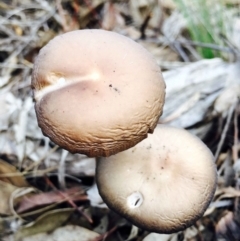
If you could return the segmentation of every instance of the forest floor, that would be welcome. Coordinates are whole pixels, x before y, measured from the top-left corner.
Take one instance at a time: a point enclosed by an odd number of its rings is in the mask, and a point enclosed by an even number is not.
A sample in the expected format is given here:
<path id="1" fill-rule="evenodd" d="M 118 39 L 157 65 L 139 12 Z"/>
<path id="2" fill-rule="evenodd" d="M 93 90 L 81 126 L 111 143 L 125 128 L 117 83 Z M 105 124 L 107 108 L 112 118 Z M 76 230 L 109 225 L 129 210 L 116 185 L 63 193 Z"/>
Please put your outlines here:
<path id="1" fill-rule="evenodd" d="M 184 240 L 189 241 L 240 240 L 240 199 L 240 167 L 239 117 L 240 109 L 239 101 L 240 93 L 240 0 L 207 1 L 210 20 L 214 23 L 218 8 L 220 5 L 225 32 L 213 27 L 209 30 L 201 19 L 202 15 L 198 17 L 200 23 L 192 21 L 197 31 L 195 36 L 203 35 L 201 24 L 213 40 L 210 44 L 194 38 L 189 25 L 189 16 L 197 14 L 190 0 L 181 1 L 165 0 L 145 0 L 140 1 L 130 0 L 117 1 L 103 0 L 20 0 L 2 0 L 0 4 L 0 215 L 0 240 L 31 240 L 98 241 L 102 240 L 111 241 L 141 241 L 163 241 Z M 218 186 L 212 202 L 202 218 L 192 226 L 181 232 L 172 234 L 155 234 L 139 229 L 107 208 L 98 193 L 94 178 L 96 158 L 89 158 L 83 155 L 67 153 L 43 135 L 37 123 L 31 89 L 31 75 L 34 62 L 40 49 L 54 37 L 68 31 L 93 28 L 115 31 L 134 40 L 146 48 L 155 58 L 162 71 L 167 86 L 166 99 L 163 114 L 159 122 L 187 129 L 202 139 L 214 154 L 218 173 Z M 190 12 L 188 17 L 179 7 L 178 2 L 184 2 Z M 221 5 L 215 4 L 221 1 Z"/>

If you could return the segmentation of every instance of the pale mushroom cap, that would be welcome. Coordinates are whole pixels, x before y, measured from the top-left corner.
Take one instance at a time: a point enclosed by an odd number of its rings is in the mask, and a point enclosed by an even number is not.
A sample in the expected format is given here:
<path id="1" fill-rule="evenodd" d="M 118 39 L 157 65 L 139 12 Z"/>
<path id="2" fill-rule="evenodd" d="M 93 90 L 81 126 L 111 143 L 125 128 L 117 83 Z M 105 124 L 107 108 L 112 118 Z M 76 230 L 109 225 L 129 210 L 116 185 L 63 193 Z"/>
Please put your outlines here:
<path id="1" fill-rule="evenodd" d="M 149 231 L 161 233 L 173 233 L 184 229 L 193 224 L 197 219 L 201 217 L 207 208 L 214 194 L 216 186 L 216 169 L 213 159 L 213 155 L 202 141 L 185 130 L 167 126 L 158 125 L 153 134 L 132 148 L 107 158 L 100 158 L 97 164 L 97 170 L 96 175 L 99 192 L 103 199 L 109 207 L 132 222 L 133 224 Z"/>
<path id="2" fill-rule="evenodd" d="M 53 39 L 41 50 L 34 66 L 32 78 L 32 85 L 38 122 L 44 134 L 57 144 L 73 153 L 77 152 L 91 156 L 108 156 L 131 147 L 147 137 L 147 133 L 152 133 L 162 112 L 165 94 L 165 86 L 160 69 L 151 55 L 142 47 L 132 40 L 119 34 L 102 30 L 79 30 L 64 34 Z"/>

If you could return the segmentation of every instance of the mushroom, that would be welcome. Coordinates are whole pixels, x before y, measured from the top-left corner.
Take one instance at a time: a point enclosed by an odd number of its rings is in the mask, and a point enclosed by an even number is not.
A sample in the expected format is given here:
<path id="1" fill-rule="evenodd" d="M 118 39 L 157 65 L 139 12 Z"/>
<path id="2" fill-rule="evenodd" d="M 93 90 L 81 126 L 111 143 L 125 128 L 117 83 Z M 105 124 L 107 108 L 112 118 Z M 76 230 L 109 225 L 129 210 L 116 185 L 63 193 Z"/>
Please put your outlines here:
<path id="1" fill-rule="evenodd" d="M 165 86 L 160 69 L 151 55 L 141 46 L 132 40 L 117 33 L 101 30 L 78 30 L 69 32 L 55 38 L 42 48 L 35 62 L 32 77 L 33 94 L 38 123 L 44 135 L 48 136 L 55 143 L 73 153 L 81 153 L 90 156 L 108 156 L 127 149 L 135 145 L 146 137 L 148 133 L 152 133 L 162 112 L 165 95 Z"/>
<path id="2" fill-rule="evenodd" d="M 200 139 L 185 130 L 163 125 L 158 125 L 153 134 L 135 146 L 127 150 L 106 158 L 99 158 L 96 170 L 96 175 L 99 192 L 106 204 L 113 210 L 123 216 L 137 226 L 146 230 L 159 233 L 171 233 L 183 230 L 191 225 L 202 216 L 209 204 L 215 192 L 217 175 L 212 153 Z"/>

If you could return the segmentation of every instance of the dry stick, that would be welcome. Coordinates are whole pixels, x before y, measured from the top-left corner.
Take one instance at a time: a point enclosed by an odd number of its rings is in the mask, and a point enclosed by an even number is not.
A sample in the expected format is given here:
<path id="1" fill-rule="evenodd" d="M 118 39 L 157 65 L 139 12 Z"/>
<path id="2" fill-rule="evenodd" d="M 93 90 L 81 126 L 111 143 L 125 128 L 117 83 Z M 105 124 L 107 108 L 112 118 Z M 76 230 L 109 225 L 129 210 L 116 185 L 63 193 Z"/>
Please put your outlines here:
<path id="1" fill-rule="evenodd" d="M 76 181 L 78 183 L 82 184 L 82 181 L 76 177 L 75 177 L 72 175 L 65 173 L 64 176 L 67 177 L 72 180 Z M 52 173 L 48 173 L 44 174 L 47 175 L 49 177 L 53 176 L 57 176 L 60 174 L 57 172 L 50 172 Z"/>
<path id="2" fill-rule="evenodd" d="M 171 41 L 170 39 L 165 36 L 164 37 L 166 38 L 168 45 L 173 45 L 171 44 L 176 43 L 185 46 L 195 46 L 203 48 L 207 48 L 224 52 L 230 53 L 234 53 L 236 50 L 235 51 L 232 47 L 228 47 L 220 46 L 216 44 L 208 43 L 204 43 L 195 41 L 187 40 L 175 40 Z M 163 44 L 163 41 L 158 39 L 152 38 L 147 40 L 147 41 L 151 40 L 149 41 L 159 44 Z"/>
<path id="3" fill-rule="evenodd" d="M 190 60 L 188 56 L 183 49 L 181 45 L 182 44 L 180 44 L 176 42 L 175 42 L 173 46 L 174 46 L 174 47 L 180 55 L 184 61 L 185 62 L 190 62 Z"/>
<path id="4" fill-rule="evenodd" d="M 117 229 L 117 226 L 114 227 L 105 233 L 96 238 L 90 241 L 100 241 L 104 240 Z"/>
<path id="5" fill-rule="evenodd" d="M 56 151 L 59 147 L 60 146 L 55 145 L 57 146 L 55 146 L 43 155 L 43 157 L 41 157 L 38 161 L 34 162 L 27 167 L 26 168 L 23 173 L 23 174 L 27 174 L 28 172 L 29 171 L 38 165 L 40 165 L 43 160 L 49 155 L 50 155 Z"/>
<path id="6" fill-rule="evenodd" d="M 217 160 L 223 145 L 224 141 L 226 137 L 227 131 L 228 131 L 231 119 L 232 116 L 236 105 L 236 103 L 235 103 L 233 104 L 232 104 L 228 112 L 226 124 L 225 125 L 223 131 L 221 135 L 220 141 L 219 141 L 217 149 L 215 153 L 214 159 L 215 163 Z"/>
<path id="7" fill-rule="evenodd" d="M 188 57 L 184 51 L 179 43 L 180 42 L 174 41 L 176 40 L 172 41 L 165 35 L 163 36 L 167 39 L 169 47 L 174 51 L 176 51 L 180 56 L 183 60 L 185 62 L 189 62 L 189 58 Z"/>
<path id="8" fill-rule="evenodd" d="M 37 209 L 38 210 L 31 211 L 24 213 L 22 213 L 20 214 L 22 218 L 28 217 L 34 215 L 41 213 L 42 213 L 51 209 L 57 206 L 57 205 L 67 201 L 66 197 L 65 199 L 63 199 L 60 201 L 58 201 L 45 207 Z M 88 200 L 87 198 L 86 200 Z"/>
<path id="9" fill-rule="evenodd" d="M 89 223 L 93 223 L 93 220 L 80 209 L 82 208 L 80 208 L 70 199 L 68 195 L 66 195 L 56 188 L 54 185 L 46 175 L 45 178 L 45 179 L 48 185 L 54 190 L 61 196 L 66 199 L 69 204 L 83 216 L 84 216 Z"/>
<path id="10" fill-rule="evenodd" d="M 78 16 L 80 11 L 80 3 L 78 3 L 78 0 L 74 0 L 72 3 L 72 7 L 74 12 L 72 16 L 71 15 L 73 22 L 72 24 L 76 26 L 79 26 L 80 28 L 78 20 Z"/>
<path id="11" fill-rule="evenodd" d="M 238 159 L 238 132 L 239 134 L 238 127 L 238 105 L 240 104 L 237 104 L 235 109 L 234 118 L 234 144 L 232 148 L 233 157 L 234 163 L 236 163 Z"/>
<path id="12" fill-rule="evenodd" d="M 146 34 L 145 32 L 149 22 L 152 17 L 152 13 L 150 11 L 144 20 L 140 28 L 141 35 L 140 39 L 144 40 L 146 38 Z"/>
<path id="13" fill-rule="evenodd" d="M 231 50 L 233 54 L 238 55 L 240 53 L 238 49 L 229 39 L 230 38 L 228 38 L 222 33 L 218 35 L 220 36 L 220 38 L 228 45 Z"/>
<path id="14" fill-rule="evenodd" d="M 175 41 L 178 42 L 180 44 L 185 46 L 186 45 L 199 46 L 197 47 L 207 48 L 220 51 L 225 52 L 229 52 L 227 53 L 231 52 L 232 54 L 233 50 L 231 48 L 227 47 L 217 46 L 219 45 L 208 43 L 204 43 L 193 41 L 187 40 L 183 40 L 185 41 L 179 40 L 181 41 Z"/>
<path id="15" fill-rule="evenodd" d="M 0 174 L 0 178 L 3 177 L 11 177 L 20 176 L 24 176 L 28 174 L 28 177 L 36 177 L 38 174 L 38 176 L 42 176 L 47 173 L 52 171 L 56 171 L 54 170 L 58 169 L 58 166 L 55 166 L 51 167 L 47 169 L 41 170 L 36 171 L 38 172 L 20 172 L 8 173 Z M 32 176 L 29 175 L 32 174 Z"/>
<path id="16" fill-rule="evenodd" d="M 67 21 L 65 16 L 63 8 L 61 4 L 61 0 L 56 0 L 56 7 L 59 14 L 61 18 L 61 24 L 63 28 L 64 33 L 65 32 L 68 32 L 69 30 L 69 26 L 67 25 Z"/>
<path id="17" fill-rule="evenodd" d="M 86 4 L 90 11 L 93 15 L 98 21 L 99 27 L 102 28 L 102 24 L 100 20 L 100 17 L 96 10 L 92 5 L 91 1 L 87 0 L 84 0 L 85 4 Z"/>
<path id="18" fill-rule="evenodd" d="M 194 46 L 189 44 L 184 46 L 186 47 L 184 48 L 188 49 L 188 50 L 190 53 L 195 59 L 196 60 L 198 61 L 199 60 L 203 59 L 199 53 L 197 51 L 195 47 L 194 49 Z"/>

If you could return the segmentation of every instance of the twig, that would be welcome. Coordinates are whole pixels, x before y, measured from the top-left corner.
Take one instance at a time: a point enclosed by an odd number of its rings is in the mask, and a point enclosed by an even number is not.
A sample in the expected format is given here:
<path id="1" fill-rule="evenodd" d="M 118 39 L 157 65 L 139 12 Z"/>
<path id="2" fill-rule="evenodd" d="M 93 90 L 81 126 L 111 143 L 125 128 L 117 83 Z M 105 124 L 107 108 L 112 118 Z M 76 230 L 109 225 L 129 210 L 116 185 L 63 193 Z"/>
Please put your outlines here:
<path id="1" fill-rule="evenodd" d="M 194 46 L 189 44 L 188 45 L 184 45 L 185 49 L 186 47 L 190 53 L 197 61 L 202 59 L 201 55 L 197 52 L 196 48 L 194 48 Z M 182 36 L 180 36 L 180 40 L 181 38 L 180 42 L 183 41 L 188 41 Z"/>
<path id="2" fill-rule="evenodd" d="M 93 15 L 98 21 L 99 27 L 102 28 L 102 24 L 100 20 L 100 17 L 95 8 L 93 8 L 91 1 L 87 0 L 84 0 L 85 4 L 86 4 L 90 11 Z"/>
<path id="3" fill-rule="evenodd" d="M 65 17 L 63 6 L 62 8 L 61 0 L 56 0 L 56 7 L 60 17 L 61 17 L 61 24 L 63 28 L 63 29 L 64 32 L 68 32 L 69 30 L 69 26 L 67 24 L 66 15 Z"/>
<path id="4" fill-rule="evenodd" d="M 175 41 L 182 45 L 189 45 L 196 46 L 204 48 L 207 48 L 220 51 L 224 52 L 233 53 L 234 53 L 233 49 L 228 47 L 223 47 L 215 44 L 209 43 L 196 42 L 196 41 L 187 40 L 181 41 L 183 40 L 177 40 Z"/>
<path id="5" fill-rule="evenodd" d="M 105 233 L 96 238 L 90 241 L 100 241 L 104 240 L 110 235 L 117 229 L 117 226 L 114 227 Z"/>
<path id="6" fill-rule="evenodd" d="M 27 172 L 33 169 L 42 163 L 42 161 L 56 151 L 59 148 L 56 144 L 54 147 L 47 152 L 45 153 L 44 154 L 38 161 L 34 162 L 33 162 L 27 167 L 26 168 L 22 174 L 24 175 L 29 173 Z"/>
<path id="7" fill-rule="evenodd" d="M 183 49 L 181 45 L 182 44 L 177 43 L 179 42 L 174 42 L 173 47 L 174 45 L 174 47 L 180 55 L 184 62 L 190 62 L 190 59 L 189 58 Z"/>
<path id="8" fill-rule="evenodd" d="M 93 220 L 81 210 L 82 209 L 78 207 L 69 197 L 69 196 L 57 189 L 47 176 L 45 176 L 45 179 L 48 185 L 54 190 L 59 193 L 60 196 L 66 199 L 69 204 L 83 216 L 84 216 L 89 223 L 93 223 Z"/>
<path id="9" fill-rule="evenodd" d="M 219 35 L 222 40 L 226 43 L 235 55 L 239 54 L 240 53 L 238 49 L 223 33 L 220 33 Z"/>
<path id="10" fill-rule="evenodd" d="M 226 137 L 227 131 L 228 131 L 231 119 L 236 105 L 236 102 L 234 105 L 233 103 L 228 112 L 226 124 L 225 125 L 223 131 L 221 135 L 220 141 L 219 141 L 217 149 L 215 153 L 214 159 L 215 163 L 217 160 L 223 145 L 224 141 Z"/>
<path id="11" fill-rule="evenodd" d="M 178 43 L 180 42 L 174 41 L 176 40 L 172 41 L 165 35 L 166 40 L 167 39 L 169 47 L 173 50 L 177 52 L 183 60 L 185 62 L 189 62 L 189 59 L 185 52 L 183 50 L 181 46 L 182 45 Z"/>
<path id="12" fill-rule="evenodd" d="M 140 28 L 141 35 L 140 39 L 144 40 L 146 37 L 146 33 L 145 32 L 149 22 L 152 16 L 151 15 L 151 11 L 146 17 L 143 22 Z"/>
<path id="13" fill-rule="evenodd" d="M 234 163 L 236 163 L 238 159 L 238 136 L 239 132 L 238 127 L 238 105 L 236 105 L 234 116 L 234 143 L 232 149 Z"/>
<path id="14" fill-rule="evenodd" d="M 40 170 L 31 172 L 27 172 L 23 171 L 25 172 L 8 173 L 0 174 L 0 178 L 3 177 L 14 177 L 28 175 L 27 178 L 31 177 L 30 176 L 31 173 L 32 175 L 32 177 L 41 176 L 46 175 L 44 174 L 48 174 L 48 172 L 54 171 L 59 167 L 57 166 L 54 166 L 50 167 L 44 170 Z"/>
<path id="15" fill-rule="evenodd" d="M 171 41 L 170 39 L 165 36 L 164 35 L 165 39 L 150 38 L 146 40 L 148 42 L 152 42 L 158 44 L 165 44 L 163 43 L 170 45 L 174 43 L 177 43 L 187 47 L 188 46 L 195 46 L 205 48 L 209 48 L 215 50 L 221 51 L 223 52 L 234 53 L 234 50 L 230 47 L 226 47 L 220 46 L 216 44 L 208 43 L 204 43 L 195 41 L 187 40 L 188 39 L 184 40 L 180 39 L 181 40 L 175 40 Z"/>

